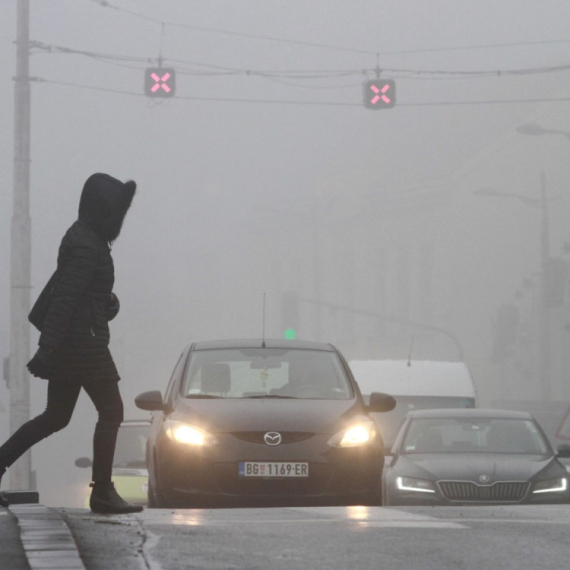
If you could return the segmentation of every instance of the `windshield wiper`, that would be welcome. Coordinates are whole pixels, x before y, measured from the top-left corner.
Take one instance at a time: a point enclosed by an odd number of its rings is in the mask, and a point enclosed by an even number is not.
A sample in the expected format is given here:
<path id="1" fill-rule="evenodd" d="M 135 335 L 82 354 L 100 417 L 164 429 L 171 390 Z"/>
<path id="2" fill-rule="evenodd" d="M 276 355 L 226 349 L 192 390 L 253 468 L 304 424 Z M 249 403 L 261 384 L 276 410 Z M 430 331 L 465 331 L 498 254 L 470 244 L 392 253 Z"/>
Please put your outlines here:
<path id="1" fill-rule="evenodd" d="M 265 394 L 261 395 L 243 396 L 242 399 L 260 399 L 264 398 L 281 399 L 295 399 L 297 398 L 291 396 L 277 395 L 276 395 Z"/>

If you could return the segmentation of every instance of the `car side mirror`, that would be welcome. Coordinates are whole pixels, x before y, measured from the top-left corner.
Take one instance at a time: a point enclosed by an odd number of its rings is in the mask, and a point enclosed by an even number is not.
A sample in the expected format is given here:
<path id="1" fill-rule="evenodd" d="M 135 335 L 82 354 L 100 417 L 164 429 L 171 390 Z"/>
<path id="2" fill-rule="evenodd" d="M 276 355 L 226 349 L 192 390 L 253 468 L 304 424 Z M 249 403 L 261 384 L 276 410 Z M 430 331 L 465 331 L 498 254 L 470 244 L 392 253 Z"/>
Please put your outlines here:
<path id="1" fill-rule="evenodd" d="M 92 461 L 90 458 L 86 457 L 83 457 L 76 459 L 74 463 L 76 467 L 83 468 L 87 468 L 92 466 Z"/>
<path id="2" fill-rule="evenodd" d="M 368 410 L 372 412 L 387 412 L 393 410 L 396 406 L 396 401 L 394 397 L 384 393 L 374 392 L 370 394 L 370 397 L 368 406 Z"/>
<path id="3" fill-rule="evenodd" d="M 570 458 L 570 445 L 568 444 L 562 444 L 558 446 L 557 451 L 557 457 L 564 458 Z"/>
<path id="4" fill-rule="evenodd" d="M 135 405 L 140 409 L 147 411 L 160 411 L 165 410 L 167 406 L 163 401 L 162 396 L 160 391 L 155 390 L 142 393 L 135 398 Z"/>

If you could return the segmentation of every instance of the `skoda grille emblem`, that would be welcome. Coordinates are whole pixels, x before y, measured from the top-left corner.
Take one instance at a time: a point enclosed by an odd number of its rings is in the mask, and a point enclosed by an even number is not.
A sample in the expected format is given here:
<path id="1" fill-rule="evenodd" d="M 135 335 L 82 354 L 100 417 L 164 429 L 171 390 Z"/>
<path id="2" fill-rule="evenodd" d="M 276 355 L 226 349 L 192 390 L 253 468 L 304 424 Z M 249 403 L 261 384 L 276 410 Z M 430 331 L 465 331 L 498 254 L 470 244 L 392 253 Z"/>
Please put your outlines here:
<path id="1" fill-rule="evenodd" d="M 487 483 L 490 481 L 490 477 L 487 475 L 480 475 L 479 478 L 479 482 L 483 483 Z"/>
<path id="2" fill-rule="evenodd" d="M 269 432 L 264 435 L 264 440 L 267 445 L 275 446 L 280 444 L 282 441 L 282 437 L 280 433 L 274 432 Z"/>

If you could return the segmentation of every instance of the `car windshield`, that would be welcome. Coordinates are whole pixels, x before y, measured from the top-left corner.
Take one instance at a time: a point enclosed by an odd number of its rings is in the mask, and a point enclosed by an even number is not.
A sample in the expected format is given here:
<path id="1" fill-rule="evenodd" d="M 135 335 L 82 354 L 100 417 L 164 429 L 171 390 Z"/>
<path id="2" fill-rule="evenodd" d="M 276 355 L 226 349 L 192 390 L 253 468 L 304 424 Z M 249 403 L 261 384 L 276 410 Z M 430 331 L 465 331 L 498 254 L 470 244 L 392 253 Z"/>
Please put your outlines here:
<path id="1" fill-rule="evenodd" d="M 401 396 L 393 394 L 396 400 L 396 407 L 392 410 L 388 412 L 376 413 L 372 414 L 379 428 L 386 446 L 391 446 L 399 429 L 402 424 L 406 414 L 411 410 L 442 408 L 475 408 L 475 402 L 474 398 L 462 397 L 418 396 Z M 363 395 L 367 404 L 369 401 L 369 395 Z"/>
<path id="2" fill-rule="evenodd" d="M 113 467 L 118 468 L 137 468 L 142 469 L 146 468 L 146 444 L 149 433 L 150 425 L 127 425 L 120 426 L 118 434 L 114 458 Z"/>
<path id="3" fill-rule="evenodd" d="M 190 398 L 236 398 L 329 399 L 342 400 L 351 398 L 353 394 L 351 385 L 336 353 L 316 350 L 261 348 L 250 349 L 213 349 L 196 351 L 192 354 L 189 366 L 181 387 L 183 396 Z"/>
<path id="4" fill-rule="evenodd" d="M 470 418 L 418 418 L 411 421 L 403 442 L 402 449 L 404 454 L 419 453 L 490 453 L 513 454 L 545 454 L 549 452 L 549 446 L 534 421 L 526 419 Z"/>

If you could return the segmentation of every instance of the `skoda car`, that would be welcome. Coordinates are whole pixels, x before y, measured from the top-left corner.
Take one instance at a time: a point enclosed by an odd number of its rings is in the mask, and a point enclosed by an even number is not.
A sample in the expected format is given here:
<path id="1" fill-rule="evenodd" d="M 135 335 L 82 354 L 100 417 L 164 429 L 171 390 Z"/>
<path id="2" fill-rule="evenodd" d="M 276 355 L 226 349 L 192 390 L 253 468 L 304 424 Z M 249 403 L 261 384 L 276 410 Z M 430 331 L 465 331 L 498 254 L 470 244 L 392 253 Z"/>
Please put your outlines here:
<path id="1" fill-rule="evenodd" d="M 396 402 L 390 395 L 374 393 L 366 406 L 344 358 L 333 345 L 310 342 L 269 340 L 237 340 L 231 341 L 200 342 L 187 346 L 179 358 L 164 396 L 158 391 L 144 392 L 134 401 L 140 409 L 154 411 L 147 451 L 149 474 L 148 503 L 155 507 L 191 507 L 236 504 L 370 504 L 381 500 L 381 475 L 385 458 L 382 439 L 369 415 L 371 411 L 390 411 Z"/>
<path id="2" fill-rule="evenodd" d="M 556 454 L 538 423 L 526 412 L 474 409 L 416 410 L 408 413 L 392 447 L 390 465 L 386 467 L 384 478 L 384 503 L 390 505 L 436 505 L 568 503 L 570 498 L 568 480 L 569 474 L 558 458 L 570 456 L 568 448 L 561 447 Z"/>

